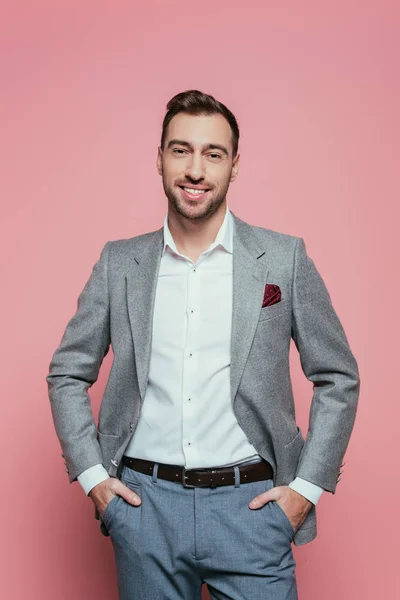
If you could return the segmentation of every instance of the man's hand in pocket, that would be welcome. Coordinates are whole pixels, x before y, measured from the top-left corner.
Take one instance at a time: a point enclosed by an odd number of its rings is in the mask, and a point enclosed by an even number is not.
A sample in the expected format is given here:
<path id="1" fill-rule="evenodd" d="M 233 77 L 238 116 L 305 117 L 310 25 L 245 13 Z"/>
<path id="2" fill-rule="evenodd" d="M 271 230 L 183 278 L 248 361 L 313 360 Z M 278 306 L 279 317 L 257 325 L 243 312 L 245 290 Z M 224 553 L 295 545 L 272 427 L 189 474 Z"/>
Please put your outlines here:
<path id="1" fill-rule="evenodd" d="M 113 477 L 109 477 L 109 478 L 99 483 L 91 489 L 88 495 L 93 501 L 99 513 L 100 518 L 102 518 L 106 508 L 113 498 L 118 495 L 122 497 L 129 503 L 136 506 L 141 505 L 141 498 L 134 492 L 126 486 L 117 478 Z"/>
<path id="2" fill-rule="evenodd" d="M 249 503 L 249 508 L 254 509 L 260 508 L 268 502 L 271 501 L 276 501 L 288 518 L 294 530 L 297 531 L 306 518 L 307 514 L 313 505 L 313 503 L 297 492 L 288 486 L 278 486 L 272 488 L 268 491 L 257 496 Z"/>

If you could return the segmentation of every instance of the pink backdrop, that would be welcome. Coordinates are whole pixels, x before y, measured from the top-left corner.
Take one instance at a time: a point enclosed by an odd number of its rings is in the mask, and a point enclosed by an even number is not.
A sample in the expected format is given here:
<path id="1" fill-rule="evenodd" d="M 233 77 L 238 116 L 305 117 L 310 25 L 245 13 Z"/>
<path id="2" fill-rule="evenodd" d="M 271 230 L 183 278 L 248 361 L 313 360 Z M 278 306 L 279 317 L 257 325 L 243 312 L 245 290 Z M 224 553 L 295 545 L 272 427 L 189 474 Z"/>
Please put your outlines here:
<path id="1" fill-rule="evenodd" d="M 318 506 L 319 535 L 313 543 L 295 549 L 300 599 L 348 600 L 400 597 L 398 561 L 399 451 L 398 320 L 399 266 L 399 10 L 391 1 L 289 2 L 249 1 L 156 2 L 52 1 L 20 2 L 10 0 L 2 9 L 0 45 L 1 69 L 0 178 L 2 209 L 1 261 L 2 305 L 2 427 L 1 444 L 2 490 L 2 597 L 9 599 L 117 600 L 116 578 L 110 539 L 102 536 L 93 515 L 93 506 L 78 484 L 69 485 L 52 423 L 45 379 L 52 355 L 75 308 L 77 298 L 105 241 L 160 228 L 167 205 L 155 164 L 165 103 L 177 92 L 194 87 L 215 95 L 236 113 L 241 129 L 241 171 L 227 198 L 233 211 L 249 223 L 304 237 L 309 252 L 323 276 L 360 367 L 361 395 L 355 429 L 345 458 L 346 464 L 335 495 L 324 493 Z M 306 433 L 312 386 L 303 375 L 294 345 L 291 356 L 299 426 Z M 96 417 L 111 358 L 109 354 L 91 394 Z"/>

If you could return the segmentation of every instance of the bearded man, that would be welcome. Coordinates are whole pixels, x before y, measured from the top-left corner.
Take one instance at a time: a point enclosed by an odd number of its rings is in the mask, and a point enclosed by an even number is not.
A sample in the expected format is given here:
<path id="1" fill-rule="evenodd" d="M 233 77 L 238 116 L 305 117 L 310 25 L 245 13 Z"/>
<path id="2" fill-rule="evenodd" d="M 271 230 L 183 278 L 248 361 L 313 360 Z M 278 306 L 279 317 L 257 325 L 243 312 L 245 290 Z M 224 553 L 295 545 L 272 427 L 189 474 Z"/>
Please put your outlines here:
<path id="1" fill-rule="evenodd" d="M 161 229 L 126 239 L 107 241 L 78 300 L 78 306 L 51 361 L 47 379 L 54 422 L 70 482 L 78 481 L 94 504 L 102 533 L 112 539 L 120 600 L 200 600 L 202 584 L 207 584 L 212 600 L 297 600 L 296 566 L 291 545 L 306 545 L 317 536 L 316 505 L 324 490 L 334 494 L 355 420 L 360 384 L 358 366 L 322 278 L 307 252 L 303 238 L 246 223 L 227 208 L 227 191 L 239 174 L 239 128 L 235 117 L 225 105 L 205 93 L 192 89 L 174 96 L 167 105 L 156 164 L 169 206 Z M 308 432 L 305 439 L 296 423 L 289 365 L 289 347 L 292 338 L 299 353 L 303 372 L 314 385 Z M 97 379 L 101 364 L 111 345 L 114 358 L 95 426 L 87 390 Z"/>

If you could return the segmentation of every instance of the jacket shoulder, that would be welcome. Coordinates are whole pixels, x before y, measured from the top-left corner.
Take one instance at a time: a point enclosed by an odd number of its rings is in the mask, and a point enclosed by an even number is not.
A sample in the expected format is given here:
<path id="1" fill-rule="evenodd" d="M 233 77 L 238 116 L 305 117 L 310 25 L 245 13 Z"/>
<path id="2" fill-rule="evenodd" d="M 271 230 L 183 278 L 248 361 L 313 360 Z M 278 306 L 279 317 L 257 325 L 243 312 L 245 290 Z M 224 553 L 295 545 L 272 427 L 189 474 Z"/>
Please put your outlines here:
<path id="1" fill-rule="evenodd" d="M 129 238 L 124 238 L 113 240 L 107 242 L 109 249 L 113 255 L 118 255 L 120 254 L 125 255 L 133 250 L 138 251 L 146 247 L 153 242 L 162 238 L 162 234 L 163 228 L 137 235 Z"/>
<path id="2" fill-rule="evenodd" d="M 259 226 L 252 225 L 253 229 L 257 237 L 262 240 L 266 240 L 272 243 L 284 245 L 292 247 L 298 242 L 299 237 L 283 232 Z"/>
<path id="3" fill-rule="evenodd" d="M 284 252 L 293 252 L 300 237 L 294 235 L 253 224 L 244 221 L 235 215 L 237 221 L 241 229 L 245 228 L 247 231 L 252 233 L 257 242 L 260 247 L 269 251 L 276 251 L 278 254 Z"/>

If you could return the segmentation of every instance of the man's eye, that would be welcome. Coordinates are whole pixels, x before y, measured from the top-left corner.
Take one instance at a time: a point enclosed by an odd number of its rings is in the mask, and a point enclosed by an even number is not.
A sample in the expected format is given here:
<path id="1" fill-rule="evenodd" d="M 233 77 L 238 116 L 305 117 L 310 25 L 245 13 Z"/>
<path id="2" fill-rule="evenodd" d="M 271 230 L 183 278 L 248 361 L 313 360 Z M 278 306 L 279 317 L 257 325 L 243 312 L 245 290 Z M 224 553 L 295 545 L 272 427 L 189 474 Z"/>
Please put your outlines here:
<path id="1" fill-rule="evenodd" d="M 221 158 L 221 155 L 220 155 L 216 153 L 211 153 L 209 156 L 214 159 L 218 159 Z"/>
<path id="2" fill-rule="evenodd" d="M 173 149 L 173 153 L 178 153 L 176 154 L 183 153 L 186 151 L 182 149 Z"/>

